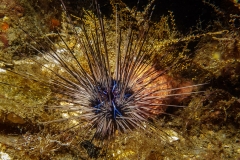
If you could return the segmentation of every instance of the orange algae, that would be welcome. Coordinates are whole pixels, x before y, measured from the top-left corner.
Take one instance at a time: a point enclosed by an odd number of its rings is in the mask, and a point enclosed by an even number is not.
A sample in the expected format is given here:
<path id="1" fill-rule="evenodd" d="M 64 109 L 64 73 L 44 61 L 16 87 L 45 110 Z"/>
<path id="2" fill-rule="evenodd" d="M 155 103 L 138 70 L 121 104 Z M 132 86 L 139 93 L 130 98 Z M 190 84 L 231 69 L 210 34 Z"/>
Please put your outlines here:
<path id="1" fill-rule="evenodd" d="M 59 20 L 55 18 L 52 18 L 51 21 L 51 28 L 54 29 L 60 26 L 60 24 L 61 24 Z"/>
<path id="2" fill-rule="evenodd" d="M 3 31 L 7 31 L 9 28 L 9 24 L 5 22 L 4 21 L 1 25 L 1 30 Z"/>

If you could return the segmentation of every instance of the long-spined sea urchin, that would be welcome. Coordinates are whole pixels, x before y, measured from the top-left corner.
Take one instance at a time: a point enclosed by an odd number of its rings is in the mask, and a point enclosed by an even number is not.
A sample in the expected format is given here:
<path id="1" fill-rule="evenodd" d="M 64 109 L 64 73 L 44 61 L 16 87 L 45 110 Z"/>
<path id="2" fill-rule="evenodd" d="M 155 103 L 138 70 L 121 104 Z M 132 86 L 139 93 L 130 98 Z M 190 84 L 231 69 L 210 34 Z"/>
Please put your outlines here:
<path id="1" fill-rule="evenodd" d="M 105 24 L 96 0 L 95 4 L 96 17 L 90 13 L 86 11 L 88 15 L 92 16 L 93 26 L 90 27 L 84 23 L 84 19 L 80 17 L 81 24 L 78 30 L 72 28 L 75 35 L 80 49 L 79 53 L 75 53 L 69 46 L 60 32 L 56 32 L 62 41 L 62 45 L 56 46 L 50 39 L 46 38 L 48 45 L 53 44 L 45 51 L 37 48 L 44 48 L 45 43 L 37 43 L 37 47 L 31 46 L 43 56 L 44 61 L 39 61 L 33 57 L 31 61 L 41 67 L 43 73 L 37 73 L 33 74 L 7 70 L 30 80 L 34 80 L 51 89 L 51 91 L 56 98 L 56 104 L 47 106 L 48 109 L 54 109 L 65 110 L 69 112 L 76 112 L 75 116 L 58 120 L 45 122 L 48 123 L 66 120 L 78 120 L 77 126 L 82 125 L 89 130 L 95 131 L 93 139 L 105 139 L 114 137 L 116 131 L 124 132 L 136 128 L 145 128 L 143 123 L 148 123 L 148 118 L 164 113 L 167 107 L 171 106 L 171 99 L 177 96 L 192 93 L 191 91 L 182 93 L 178 91 L 187 88 L 191 88 L 199 85 L 192 85 L 185 87 L 176 87 L 172 82 L 173 80 L 167 74 L 169 69 L 178 62 L 169 65 L 166 69 L 159 70 L 153 62 L 153 58 L 157 55 L 154 45 L 150 43 L 148 31 L 150 27 L 149 20 L 149 16 L 145 19 L 137 31 L 134 22 L 130 22 L 128 27 L 124 30 L 116 25 L 116 49 L 114 54 L 109 46 L 106 37 Z M 40 78 L 46 75 L 46 73 L 52 75 L 43 80 Z M 115 60 L 113 64 L 111 55 L 115 55 Z M 120 22 L 117 17 L 116 23 Z"/>

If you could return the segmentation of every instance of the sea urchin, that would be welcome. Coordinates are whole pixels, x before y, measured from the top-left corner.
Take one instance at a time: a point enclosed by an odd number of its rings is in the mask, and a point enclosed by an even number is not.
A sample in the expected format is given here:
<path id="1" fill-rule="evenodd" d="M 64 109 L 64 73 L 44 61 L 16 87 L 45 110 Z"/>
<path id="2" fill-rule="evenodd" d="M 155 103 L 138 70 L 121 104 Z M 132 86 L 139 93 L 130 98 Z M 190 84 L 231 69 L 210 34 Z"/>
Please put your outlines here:
<path id="1" fill-rule="evenodd" d="M 136 24 L 133 20 L 129 22 L 129 26 L 124 28 L 119 27 L 120 20 L 116 14 L 116 48 L 113 53 L 106 36 L 105 23 L 96 0 L 95 5 L 96 16 L 87 11 L 84 12 L 92 18 L 92 25 L 86 25 L 83 17 L 79 18 L 81 22 L 80 26 L 76 28 L 72 25 L 72 31 L 76 37 L 76 39 L 79 49 L 77 53 L 73 51 L 59 31 L 57 31 L 58 36 L 61 40 L 62 45 L 57 45 L 46 37 L 48 49 L 44 50 L 45 46 L 45 42 L 41 43 L 36 42 L 38 47 L 31 46 L 45 59 L 40 61 L 35 58 L 31 58 L 31 62 L 35 63 L 40 67 L 42 72 L 38 73 L 26 73 L 4 69 L 25 78 L 36 81 L 49 88 L 54 96 L 57 102 L 46 107 L 49 109 L 54 109 L 65 110 L 69 112 L 76 112 L 75 116 L 58 120 L 45 122 L 48 123 L 65 120 L 71 120 L 73 119 L 78 121 L 77 125 L 82 125 L 89 130 L 94 130 L 94 134 L 93 139 L 105 139 L 113 137 L 116 131 L 124 132 L 136 128 L 145 128 L 143 123 L 148 123 L 148 118 L 164 113 L 168 106 L 176 106 L 170 103 L 172 98 L 180 95 L 191 94 L 191 89 L 194 85 L 183 87 L 176 87 L 173 82 L 173 79 L 167 75 L 169 69 L 177 63 L 170 64 L 166 69 L 158 69 L 152 59 L 157 55 L 156 49 L 150 40 L 149 30 L 150 26 L 149 19 L 152 16 L 147 16 L 137 28 Z M 191 88 L 187 92 L 181 93 L 182 89 Z M 28 35 L 34 40 L 29 33 L 23 30 Z M 116 56 L 113 63 L 112 55 Z M 84 124 L 80 122 L 88 122 Z M 48 77 L 44 76 L 52 75 Z"/>

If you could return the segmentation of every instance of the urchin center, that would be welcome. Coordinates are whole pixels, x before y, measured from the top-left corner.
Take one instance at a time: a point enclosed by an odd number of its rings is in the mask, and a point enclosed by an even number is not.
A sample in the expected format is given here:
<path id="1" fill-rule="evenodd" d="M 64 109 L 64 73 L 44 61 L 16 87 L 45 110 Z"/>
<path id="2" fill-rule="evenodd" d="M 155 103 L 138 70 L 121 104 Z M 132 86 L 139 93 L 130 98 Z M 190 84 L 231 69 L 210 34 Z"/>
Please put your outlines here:
<path id="1" fill-rule="evenodd" d="M 95 87 L 97 93 L 94 95 L 96 95 L 91 101 L 91 107 L 93 107 L 93 112 L 96 114 L 103 114 L 107 117 L 105 118 L 110 118 L 114 120 L 116 120 L 116 118 L 125 115 L 124 107 L 126 104 L 126 103 L 133 93 L 131 89 L 128 88 L 130 87 L 126 87 L 119 81 L 112 79 L 111 81 L 111 85 L 109 86 L 107 86 L 100 84 L 96 86 Z"/>

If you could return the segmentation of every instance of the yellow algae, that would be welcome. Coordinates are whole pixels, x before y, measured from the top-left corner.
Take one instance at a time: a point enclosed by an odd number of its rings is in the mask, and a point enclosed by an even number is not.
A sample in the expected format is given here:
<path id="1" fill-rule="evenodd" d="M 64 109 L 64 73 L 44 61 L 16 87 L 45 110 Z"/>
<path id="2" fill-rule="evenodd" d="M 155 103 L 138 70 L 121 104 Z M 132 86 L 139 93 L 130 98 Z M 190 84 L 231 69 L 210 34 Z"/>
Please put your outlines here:
<path id="1" fill-rule="evenodd" d="M 169 112 L 177 116 L 166 116 L 160 115 L 157 120 L 149 119 L 153 126 L 146 124 L 145 130 L 130 130 L 126 134 L 116 133 L 116 139 L 103 142 L 102 149 L 98 159 L 223 159 L 239 157 L 239 134 L 237 130 L 240 123 L 239 94 L 239 78 L 240 50 L 239 27 L 222 23 L 216 19 L 212 30 L 208 29 L 194 33 L 194 30 L 184 35 L 179 31 L 175 19 L 178 15 L 171 11 L 166 15 L 159 15 L 159 20 L 152 23 L 152 27 L 149 31 L 150 36 L 145 47 L 156 49 L 158 53 L 153 60 L 159 62 L 157 67 L 162 68 L 170 67 L 169 75 L 183 81 L 189 78 L 199 83 L 210 83 L 205 89 L 205 95 L 197 94 L 182 102 L 182 106 L 188 105 L 183 109 Z M 62 70 L 57 68 L 55 63 L 49 58 L 39 54 L 29 46 L 38 43 L 44 43 L 44 37 L 49 37 L 58 48 L 58 52 L 65 53 L 62 49 L 65 45 L 58 39 L 58 35 L 48 28 L 47 20 L 54 15 L 62 18 L 60 33 L 70 48 L 75 51 L 76 57 L 83 63 L 83 67 L 88 68 L 86 58 L 81 53 L 77 40 L 73 35 L 71 26 L 66 19 L 72 18 L 74 24 L 78 24 L 80 20 L 78 16 L 66 16 L 62 11 L 61 7 L 57 5 L 58 1 L 44 1 L 34 3 L 35 7 L 31 7 L 30 2 L 22 0 L 25 7 L 26 13 L 19 21 L 21 25 L 29 34 L 35 38 L 36 42 L 32 40 L 16 26 L 9 29 L 9 42 L 14 46 L 0 50 L 1 75 L 0 79 L 4 84 L 0 86 L 0 120 L 5 132 L 0 134 L 0 148 L 6 147 L 1 152 L 1 156 L 6 154 L 17 159 L 50 159 L 64 159 L 89 158 L 86 149 L 80 145 L 81 141 L 93 136 L 93 133 L 89 133 L 83 129 L 87 122 L 83 122 L 80 126 L 75 126 L 79 122 L 75 119 L 69 122 L 61 121 L 51 124 L 44 128 L 41 122 L 48 122 L 60 118 L 67 118 L 75 116 L 81 116 L 82 113 L 59 111 L 46 109 L 47 104 L 55 104 L 58 97 L 52 97 L 52 91 L 42 83 L 56 77 L 48 69 L 35 63 L 35 61 L 40 62 L 62 75 L 68 75 Z M 120 8 L 116 10 L 116 3 L 112 0 L 113 12 L 110 17 L 104 16 L 107 41 L 109 48 L 111 67 L 115 64 L 114 56 L 116 49 L 115 29 L 116 25 L 115 17 L 117 12 L 125 21 L 118 22 L 119 28 L 123 28 L 122 36 L 126 35 L 126 28 L 129 24 L 130 19 L 134 20 L 136 28 L 140 27 L 144 18 L 144 13 L 139 11 L 134 19 L 135 12 L 122 2 L 117 3 Z M 89 11 L 85 7 L 84 16 L 84 24 L 94 30 L 93 18 L 96 18 L 93 12 Z M 205 2 L 214 9 L 218 18 L 227 18 L 230 13 L 226 11 L 226 17 L 220 17 L 223 13 L 220 8 Z M 13 132 L 6 129 L 5 125 L 17 128 L 12 123 L 23 125 L 18 127 L 24 131 Z M 48 4 L 56 5 L 56 12 L 47 9 Z M 76 30 L 81 37 L 82 31 L 76 26 Z M 39 77 L 32 77 L 31 73 L 39 73 Z M 28 124 L 32 129 L 23 130 Z M 191 42 L 199 42 L 191 48 Z M 237 21 L 237 16 L 233 16 L 232 21 Z M 73 60 L 69 58 L 67 62 L 71 64 Z M 67 105 L 63 102 L 58 103 L 62 106 Z M 14 17 L 4 16 L 10 19 L 14 20 Z M 175 61 L 175 66 L 169 66 Z M 14 72 L 23 74 L 17 76 Z M 77 130 L 67 130 L 71 127 Z M 6 75 L 5 69 L 10 70 Z M 16 137 L 10 137 L 13 133 Z M 85 15 L 87 10 L 89 15 Z M 76 62 L 72 65 L 77 66 Z M 235 5 L 239 5 L 234 1 Z M 1 21 L 5 21 L 4 17 Z"/>

